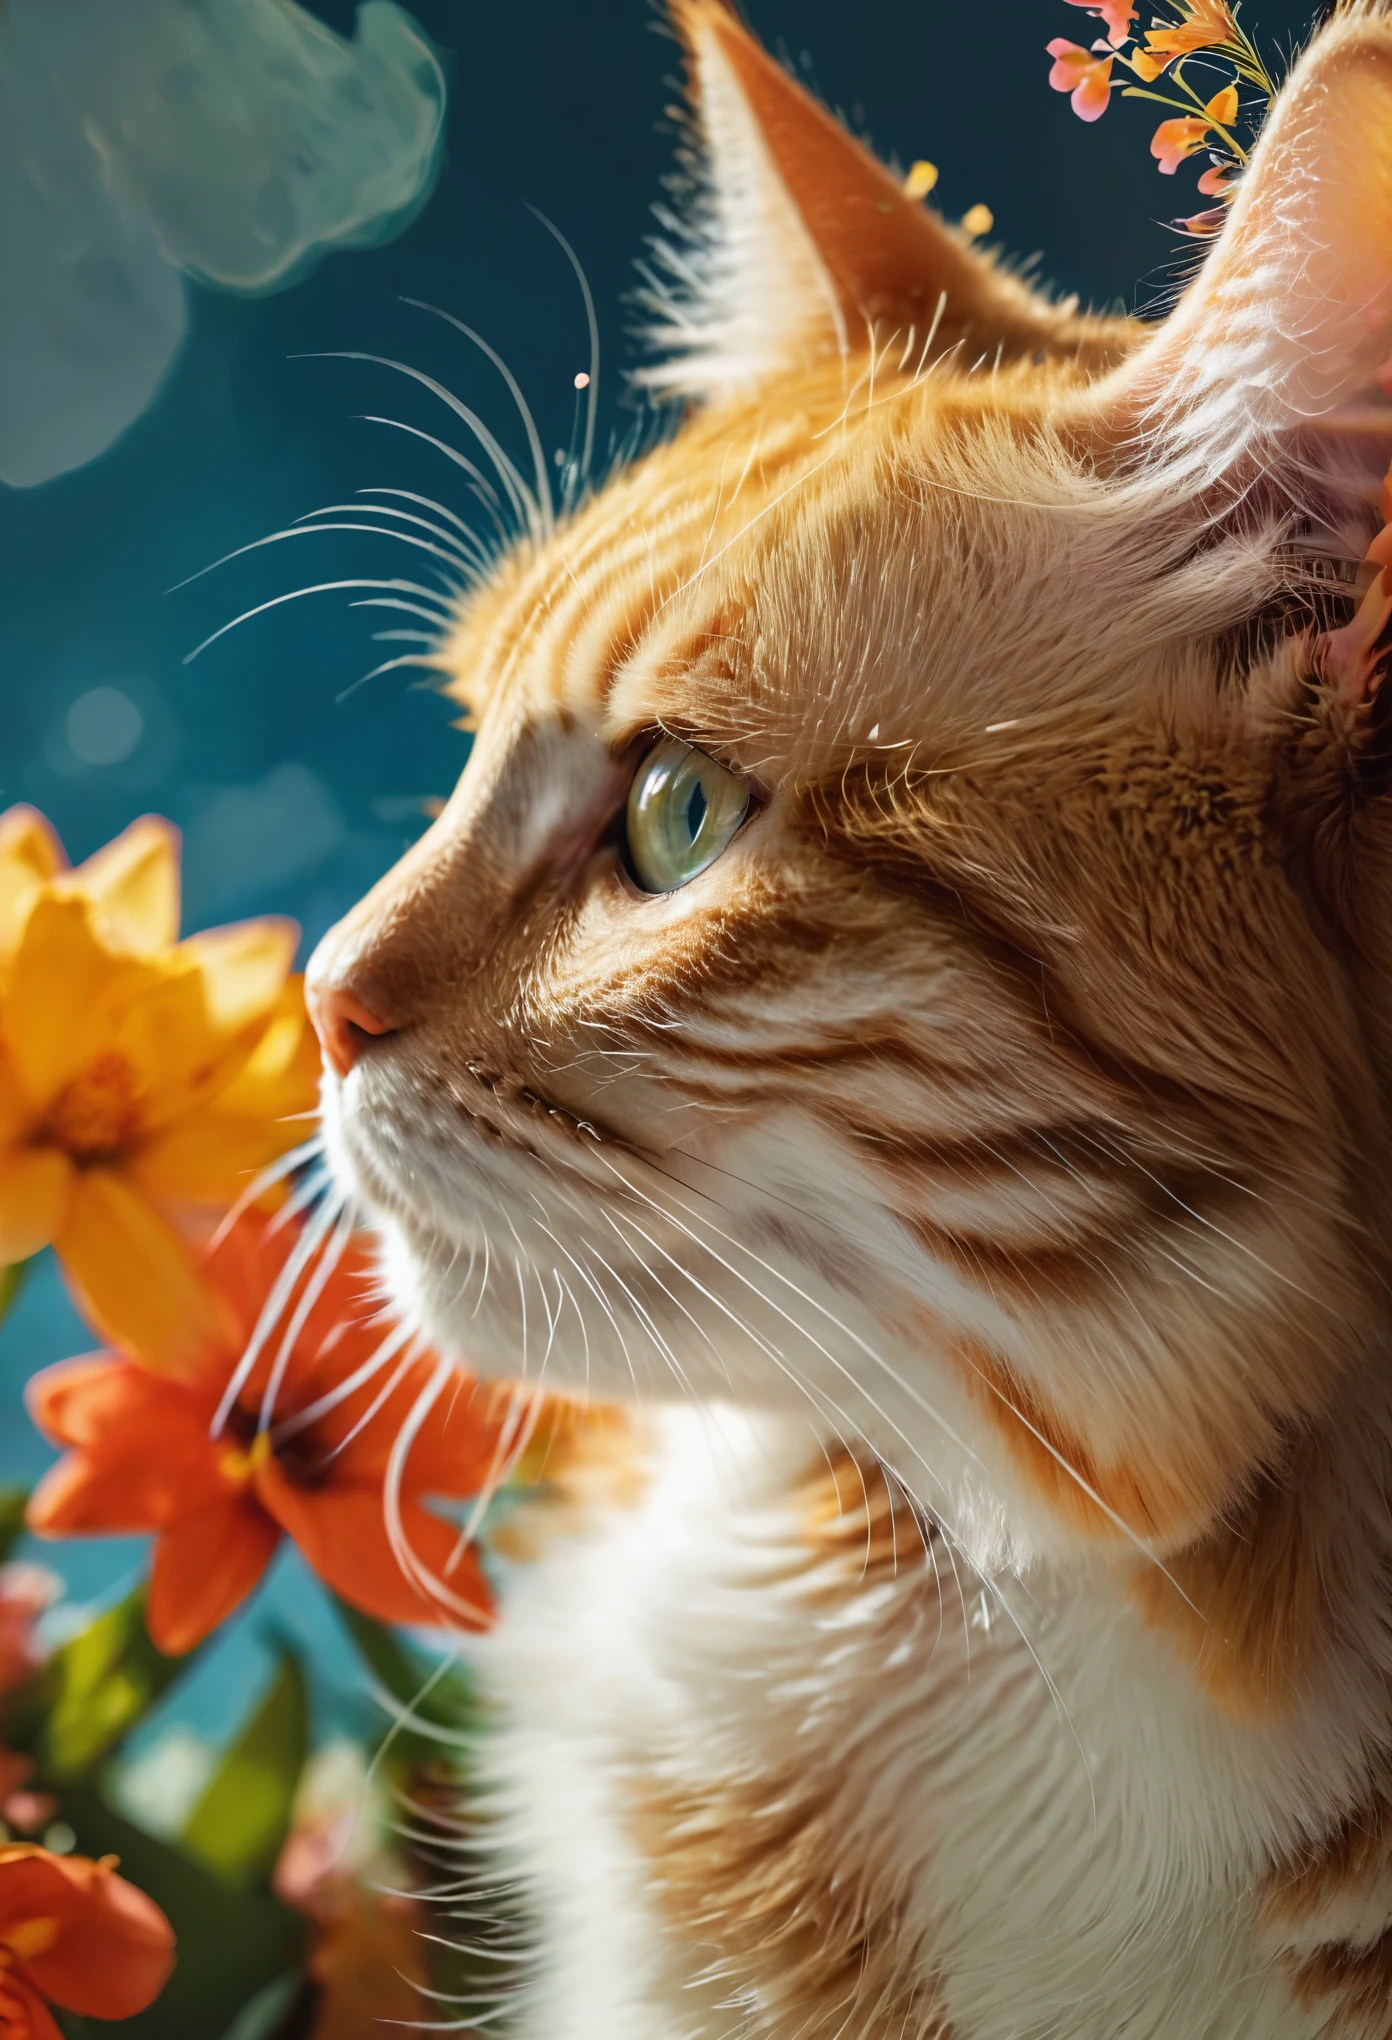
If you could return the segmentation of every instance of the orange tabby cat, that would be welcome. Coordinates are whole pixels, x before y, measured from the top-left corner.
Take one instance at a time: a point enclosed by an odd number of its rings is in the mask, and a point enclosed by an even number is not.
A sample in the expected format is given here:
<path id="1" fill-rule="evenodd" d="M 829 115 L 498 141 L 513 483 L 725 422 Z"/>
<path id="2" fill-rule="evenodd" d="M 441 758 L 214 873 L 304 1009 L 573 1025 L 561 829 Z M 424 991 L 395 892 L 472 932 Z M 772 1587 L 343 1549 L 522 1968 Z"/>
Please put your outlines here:
<path id="1" fill-rule="evenodd" d="M 478 1663 L 500 1719 L 486 1750 L 503 1869 L 527 1886 L 538 1942 L 512 2017 L 533 2040 L 929 2040 L 1388 2040 L 1392 2029 L 1392 743 L 1383 711 L 1392 322 L 1392 11 L 1378 0 L 1343 7 L 1282 90 L 1221 239 L 1164 325 L 1093 319 L 1034 295 L 921 206 L 759 49 L 719 0 L 673 0 L 708 162 L 705 209 L 659 310 L 664 360 L 648 381 L 693 401 L 684 427 L 551 532 L 537 530 L 464 605 L 441 658 L 478 738 L 442 818 L 318 952 L 313 991 L 330 1060 L 325 1125 L 341 1179 L 376 1215 L 392 1289 L 415 1322 L 484 1371 L 632 1397 L 634 1413 L 575 1454 Z"/>

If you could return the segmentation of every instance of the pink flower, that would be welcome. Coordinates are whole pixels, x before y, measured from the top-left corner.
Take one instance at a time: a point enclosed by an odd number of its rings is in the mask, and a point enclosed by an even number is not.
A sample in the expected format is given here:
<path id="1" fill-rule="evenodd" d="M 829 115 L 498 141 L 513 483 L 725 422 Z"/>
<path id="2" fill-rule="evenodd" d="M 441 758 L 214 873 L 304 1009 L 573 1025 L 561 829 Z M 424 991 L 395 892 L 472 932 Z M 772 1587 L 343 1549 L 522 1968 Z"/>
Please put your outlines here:
<path id="1" fill-rule="evenodd" d="M 1113 60 L 1110 56 L 1099 58 L 1062 38 L 1056 38 L 1047 45 L 1047 52 L 1055 59 L 1048 81 L 1053 90 L 1070 93 L 1073 112 L 1084 121 L 1096 121 L 1106 111 L 1110 96 L 1110 76 Z"/>
<path id="2" fill-rule="evenodd" d="M 1119 48 L 1126 39 L 1132 22 L 1136 16 L 1136 9 L 1125 0 L 1067 0 L 1067 4 L 1084 7 L 1095 18 L 1102 21 L 1107 31 L 1108 40 L 1113 48 Z"/>
<path id="3" fill-rule="evenodd" d="M 13 1562 L 0 1566 L 0 1695 L 24 1683 L 43 1664 L 43 1656 L 33 1635 L 33 1623 L 62 1590 L 54 1574 L 44 1568 L 24 1562 Z"/>
<path id="4" fill-rule="evenodd" d="M 1162 174 L 1173 175 L 1182 161 L 1201 147 L 1208 132 L 1208 122 L 1197 117 L 1183 116 L 1162 122 L 1153 136 L 1150 147 Z"/>

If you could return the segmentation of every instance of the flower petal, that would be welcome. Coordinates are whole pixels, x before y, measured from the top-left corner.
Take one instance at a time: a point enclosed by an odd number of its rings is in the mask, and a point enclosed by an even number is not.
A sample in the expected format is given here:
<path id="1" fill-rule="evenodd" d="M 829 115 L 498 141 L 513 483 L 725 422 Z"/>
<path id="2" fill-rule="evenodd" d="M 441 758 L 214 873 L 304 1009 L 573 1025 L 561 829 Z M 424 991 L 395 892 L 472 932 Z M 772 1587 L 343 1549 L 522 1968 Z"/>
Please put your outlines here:
<path id="1" fill-rule="evenodd" d="M 149 967 L 119 960 L 100 942 L 92 924 L 92 910 L 84 899 L 43 896 L 34 904 L 14 957 L 0 1024 L 17 1079 L 38 1112 L 105 1047 L 114 1010 L 142 980 Z"/>
<path id="2" fill-rule="evenodd" d="M 4 1047 L 0 1043 L 0 1148 L 21 1144 L 25 1138 L 36 1126 L 36 1114 L 22 1088 Z"/>
<path id="3" fill-rule="evenodd" d="M 60 842 L 44 817 L 31 807 L 19 805 L 0 816 L 0 962 L 6 962 L 16 947 L 26 919 L 43 885 L 62 870 L 66 862 Z"/>
<path id="4" fill-rule="evenodd" d="M 514 1389 L 476 1381 L 461 1371 L 436 1399 L 412 1443 L 403 1474 L 406 1492 L 457 1498 L 473 1496 L 504 1470 L 500 1444 L 514 1400 Z M 331 1440 L 355 1430 L 340 1459 L 350 1479 L 380 1484 L 403 1423 L 437 1363 L 430 1359 L 416 1366 L 361 1430 L 355 1428 L 384 1382 L 375 1382 L 318 1426 L 318 1432 Z M 526 1423 L 513 1424 L 514 1436 L 525 1434 Z M 382 1328 L 373 1326 L 372 1343 L 377 1343 Z"/>
<path id="5" fill-rule="evenodd" d="M 1113 47 L 1119 47 L 1126 41 L 1131 24 L 1136 15 L 1136 8 L 1127 0 L 1067 0 L 1067 4 L 1087 8 L 1090 14 L 1103 21 L 1107 31 L 1108 39 Z"/>
<path id="6" fill-rule="evenodd" d="M 210 1016 L 202 974 L 184 960 L 181 949 L 131 997 L 111 1026 L 104 1047 L 129 1070 L 143 1128 L 157 1128 L 177 1118 L 202 1095 L 209 1094 L 228 1080 L 228 1049 L 234 1071 L 246 1052 L 229 1040 Z"/>
<path id="7" fill-rule="evenodd" d="M 1153 136 L 1150 147 L 1162 174 L 1172 175 L 1176 173 L 1179 163 L 1201 146 L 1208 132 L 1208 122 L 1196 117 L 1182 116 L 1160 123 Z"/>
<path id="8" fill-rule="evenodd" d="M 1187 54 L 1199 49 L 1219 47 L 1236 37 L 1236 24 L 1227 0 L 1185 0 L 1185 20 L 1176 24 L 1155 23 L 1147 33 L 1147 49 L 1171 55 Z"/>
<path id="9" fill-rule="evenodd" d="M 1047 80 L 1053 89 L 1071 94 L 1070 102 L 1076 115 L 1086 121 L 1095 121 L 1105 112 L 1110 101 L 1111 55 L 1096 59 L 1081 47 L 1061 38 L 1053 38 L 1045 48 L 1055 60 Z"/>
<path id="10" fill-rule="evenodd" d="M 162 817 L 146 816 L 134 823 L 75 870 L 63 885 L 94 903 L 102 935 L 117 948 L 136 955 L 154 956 L 177 941 L 179 917 L 179 831 Z"/>
<path id="11" fill-rule="evenodd" d="M 252 1047 L 239 1046 L 219 1067 L 234 1071 L 227 1082 L 215 1075 L 204 1094 L 167 1125 L 159 1126 L 131 1159 L 128 1174 L 156 1200 L 231 1203 L 262 1168 L 305 1138 L 318 1103 L 321 1068 L 318 1044 L 304 1009 L 302 980 L 294 978 L 284 987 L 263 1035 Z"/>
<path id="12" fill-rule="evenodd" d="M 279 998 L 271 1023 L 231 1084 L 218 1095 L 218 1111 L 259 1118 L 312 1114 L 317 1106 L 322 1065 L 318 1042 L 305 1008 L 302 976 L 290 978 Z"/>
<path id="13" fill-rule="evenodd" d="M 99 1456 L 85 1451 L 69 1451 L 41 1479 L 29 1499 L 25 1516 L 26 1527 L 37 1535 L 50 1538 L 149 1534 L 165 1527 L 165 1516 L 148 1509 L 130 1477 L 143 1471 L 143 1456 L 128 1446 L 126 1453 Z"/>
<path id="14" fill-rule="evenodd" d="M 105 1352 L 64 1361 L 38 1371 L 25 1385 L 25 1404 L 33 1421 L 50 1441 L 65 1446 L 86 1446 L 99 1440 L 114 1424 L 143 1419 L 147 1400 L 144 1386 L 154 1378 L 137 1370 L 125 1358 Z"/>
<path id="15" fill-rule="evenodd" d="M 29 1527 L 44 1535 L 135 1533 L 159 1530 L 216 1499 L 222 1486 L 219 1443 L 209 1436 L 213 1398 L 153 1375 L 132 1361 L 63 1363 L 45 1371 L 29 1383 L 25 1399 L 36 1422 L 49 1436 L 76 1440 L 78 1449 L 70 1451 L 41 1479 L 25 1514 Z"/>
<path id="16" fill-rule="evenodd" d="M 233 1612 L 258 1584 L 280 1540 L 280 1526 L 246 1493 L 218 1500 L 172 1525 L 159 1539 L 153 1562 L 147 1610 L 147 1628 L 157 1647 L 168 1655 L 181 1655 L 192 1649 Z"/>
<path id="17" fill-rule="evenodd" d="M 64 2036 L 37 1992 L 20 1972 L 0 1970 L 0 2034 L 13 2035 L 15 2040 L 64 2040 Z"/>
<path id="18" fill-rule="evenodd" d="M 382 1621 L 438 1625 L 464 1616 L 421 1592 L 402 1569 L 388 1535 L 385 1499 L 380 1485 L 335 1484 L 332 1474 L 316 1486 L 295 1485 L 272 1460 L 257 1474 L 257 1491 L 315 1572 L 347 1602 Z M 446 1578 L 445 1571 L 456 1551 L 458 1532 L 415 1502 L 402 1505 L 402 1528 L 410 1549 L 428 1570 L 443 1578 L 448 1593 L 474 1611 L 474 1619 L 482 1627 L 492 1615 L 492 1598 L 471 1548 Z"/>
<path id="19" fill-rule="evenodd" d="M 219 1027 L 231 1032 L 266 1014 L 275 1005 L 288 977 L 299 940 L 298 925 L 287 919 L 270 917 L 195 934 L 180 945 L 180 954 L 196 963 L 203 974 L 210 1013 Z"/>
<path id="20" fill-rule="evenodd" d="M 69 1158 L 55 1150 L 43 1148 L 13 1148 L 0 1154 L 0 1267 L 25 1260 L 52 1241 L 66 1219 L 74 1173 Z"/>
<path id="21" fill-rule="evenodd" d="M 87 1317 L 109 1340 L 156 1369 L 189 1377 L 207 1363 L 210 1350 L 228 1350 L 234 1337 L 215 1296 L 203 1279 L 192 1251 L 176 1231 L 141 1194 L 110 1169 L 88 1169 L 75 1175 L 68 1211 L 54 1241 L 65 1272 Z"/>
<path id="22" fill-rule="evenodd" d="M 268 1163 L 306 1136 L 307 1128 L 279 1121 L 224 1113 L 217 1102 L 195 1108 L 143 1144 L 124 1170 L 128 1180 L 156 1202 L 230 1205 Z"/>
<path id="23" fill-rule="evenodd" d="M 60 841 L 52 826 L 37 809 L 22 803 L 9 808 L 0 818 L 0 871 L 9 866 L 22 871 L 41 884 L 56 876 L 66 868 L 67 860 Z"/>
<path id="24" fill-rule="evenodd" d="M 106 1864 L 75 1856 L 59 1857 L 31 1844 L 0 1848 L 0 1942 L 24 1921 L 52 1920 L 57 1930 L 46 1949 L 25 1956 L 24 1970 L 46 1997 L 63 2007 L 88 2016 L 113 2020 L 131 2017 L 154 2001 L 174 1966 L 174 1935 L 161 1909 Z"/>

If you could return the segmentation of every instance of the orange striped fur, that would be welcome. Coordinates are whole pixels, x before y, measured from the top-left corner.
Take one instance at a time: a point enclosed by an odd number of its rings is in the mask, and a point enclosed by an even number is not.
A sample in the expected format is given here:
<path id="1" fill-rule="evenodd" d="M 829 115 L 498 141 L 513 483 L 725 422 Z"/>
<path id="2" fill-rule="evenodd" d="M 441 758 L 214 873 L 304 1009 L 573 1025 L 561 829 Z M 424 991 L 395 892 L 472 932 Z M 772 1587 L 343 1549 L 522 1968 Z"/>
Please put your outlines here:
<path id="1" fill-rule="evenodd" d="M 498 1846 L 534 1896 L 540 1944 L 519 2030 L 551 2040 L 913 2035 L 922 2040 L 1388 2040 L 1392 1893 L 1382 1856 L 1349 1843 L 1392 1753 L 1392 1137 L 1392 748 L 1378 668 L 1352 692 L 1327 647 L 1351 613 L 1392 435 L 1392 17 L 1380 0 L 1339 9 L 1281 93 L 1225 230 L 1163 325 L 1096 318 L 1032 292 L 916 201 L 760 50 L 721 0 L 672 0 L 709 178 L 683 284 L 659 298 L 655 386 L 688 402 L 670 436 L 550 525 L 541 506 L 438 648 L 446 688 L 476 729 L 469 764 L 440 820 L 319 950 L 310 983 L 335 1060 L 324 1101 L 334 1163 L 378 1223 L 397 1301 L 434 1339 L 480 1368 L 644 1403 L 640 1422 L 592 1431 L 549 1519 L 511 1533 L 521 1569 L 481 1668 L 498 1704 Z M 747 816 L 718 856 L 668 892 L 639 885 L 626 804 L 657 746 L 692 745 L 747 793 Z"/>

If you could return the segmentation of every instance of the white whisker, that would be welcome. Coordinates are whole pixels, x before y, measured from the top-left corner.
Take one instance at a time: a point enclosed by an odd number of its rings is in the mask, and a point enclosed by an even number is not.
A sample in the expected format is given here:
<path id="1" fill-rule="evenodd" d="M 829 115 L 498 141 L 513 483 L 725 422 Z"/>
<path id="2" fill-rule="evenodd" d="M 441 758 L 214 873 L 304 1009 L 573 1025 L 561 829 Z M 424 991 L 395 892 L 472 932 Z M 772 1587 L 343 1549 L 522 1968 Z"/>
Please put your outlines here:
<path id="1" fill-rule="evenodd" d="M 211 1436 L 220 1435 L 265 1345 L 275 1328 L 304 1269 L 322 1245 L 342 1208 L 342 1197 L 331 1195 L 306 1226 L 268 1292 L 250 1339 L 229 1381 L 212 1421 Z"/>
<path id="2" fill-rule="evenodd" d="M 251 608 L 213 632 L 183 658 L 182 665 L 190 665 L 216 642 L 246 622 L 290 602 L 323 593 L 355 589 L 371 589 L 392 591 L 399 596 L 413 596 L 437 606 L 439 615 L 401 601 L 391 604 L 365 603 L 360 606 L 391 606 L 405 608 L 431 622 L 447 623 L 452 612 L 452 604 L 437 591 L 409 581 L 397 579 L 375 579 L 358 577 L 310 585 L 270 599 Z"/>
<path id="3" fill-rule="evenodd" d="M 271 1427 L 277 1401 L 300 1334 L 348 1245 L 356 1225 L 352 1209 L 344 1209 L 291 1314 L 270 1370 L 260 1409 L 257 1431 L 266 1433 Z"/>
<path id="4" fill-rule="evenodd" d="M 588 382 L 586 392 L 586 423 L 583 447 L 578 470 L 581 485 L 590 479 L 593 455 L 600 381 L 600 334 L 593 295 L 584 270 L 570 242 L 555 224 L 535 207 L 530 207 L 536 217 L 559 244 L 571 266 L 580 289 L 586 317 L 589 346 Z"/>
<path id="5" fill-rule="evenodd" d="M 514 376 L 501 356 L 481 335 L 457 317 L 432 304 L 408 297 L 402 302 L 439 318 L 469 339 L 499 371 L 518 411 L 533 459 L 535 479 L 535 499 L 538 505 L 542 535 L 551 536 L 555 520 L 547 465 L 532 413 Z"/>
<path id="6" fill-rule="evenodd" d="M 322 353 L 299 358 L 339 359 L 366 363 L 391 369 L 418 383 L 444 404 L 472 431 L 491 461 L 519 523 L 537 540 L 544 536 L 540 507 L 527 483 L 482 419 L 443 385 L 423 371 L 391 358 L 354 350 L 327 350 Z"/>
<path id="7" fill-rule="evenodd" d="M 393 1328 L 373 1353 L 345 1378 L 306 1407 L 275 1426 L 271 1442 L 277 1448 L 313 1426 L 374 1379 L 412 1336 L 409 1326 L 399 1325 Z"/>
<path id="8" fill-rule="evenodd" d="M 323 1135 L 317 1134 L 308 1140 L 289 1150 L 259 1172 L 239 1195 L 211 1236 L 208 1249 L 215 1252 L 248 1209 L 295 1170 L 323 1153 Z M 320 1181 L 328 1182 L 326 1174 Z"/>
<path id="9" fill-rule="evenodd" d="M 457 448 L 420 428 L 406 422 L 373 414 L 358 414 L 359 421 L 380 424 L 421 440 L 443 454 L 470 476 L 472 482 L 481 495 L 485 505 L 497 513 L 503 509 L 503 500 L 481 469 Z"/>

